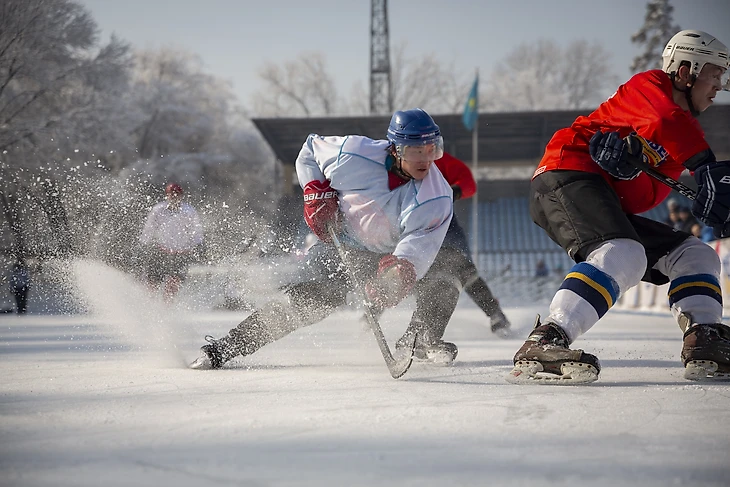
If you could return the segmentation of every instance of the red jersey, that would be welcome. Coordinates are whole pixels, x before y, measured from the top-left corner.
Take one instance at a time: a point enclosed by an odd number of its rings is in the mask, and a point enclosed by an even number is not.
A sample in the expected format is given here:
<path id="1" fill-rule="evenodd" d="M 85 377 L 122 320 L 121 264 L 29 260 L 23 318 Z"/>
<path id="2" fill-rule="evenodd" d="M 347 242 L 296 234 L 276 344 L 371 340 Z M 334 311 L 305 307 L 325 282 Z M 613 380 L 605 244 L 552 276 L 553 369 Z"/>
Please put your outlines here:
<path id="1" fill-rule="evenodd" d="M 619 196 L 624 211 L 633 214 L 645 212 L 661 203 L 670 193 L 670 188 L 644 173 L 634 179 L 625 181 L 615 179 L 594 162 L 589 153 L 589 141 L 596 131 L 618 131 L 623 138 L 634 131 L 644 139 L 644 159 L 662 173 L 677 180 L 684 169 L 682 163 L 700 152 L 709 148 L 700 125 L 690 112 L 684 110 L 673 101 L 671 80 L 667 74 L 660 70 L 652 70 L 637 74 L 618 88 L 617 92 L 589 115 L 578 117 L 570 127 L 557 131 L 547 145 L 545 153 L 533 176 L 555 169 L 572 170 L 596 173 L 602 176 Z"/>
<path id="2" fill-rule="evenodd" d="M 458 185 L 461 190 L 461 198 L 466 199 L 472 197 L 476 191 L 476 182 L 470 169 L 464 162 L 445 152 L 442 157 L 434 162 L 450 186 Z"/>

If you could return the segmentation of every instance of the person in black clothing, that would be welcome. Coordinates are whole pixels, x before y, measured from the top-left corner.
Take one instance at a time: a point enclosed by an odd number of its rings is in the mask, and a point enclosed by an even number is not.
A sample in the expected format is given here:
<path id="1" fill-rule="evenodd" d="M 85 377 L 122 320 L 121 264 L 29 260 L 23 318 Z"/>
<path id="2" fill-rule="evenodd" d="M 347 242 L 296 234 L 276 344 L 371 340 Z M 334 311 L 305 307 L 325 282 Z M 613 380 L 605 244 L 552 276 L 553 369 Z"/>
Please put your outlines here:
<path id="1" fill-rule="evenodd" d="M 15 298 L 16 304 L 16 310 L 18 314 L 25 314 L 27 311 L 27 300 L 30 287 L 30 274 L 28 266 L 23 259 L 18 259 L 13 268 L 10 281 L 10 285 L 11 291 Z"/>

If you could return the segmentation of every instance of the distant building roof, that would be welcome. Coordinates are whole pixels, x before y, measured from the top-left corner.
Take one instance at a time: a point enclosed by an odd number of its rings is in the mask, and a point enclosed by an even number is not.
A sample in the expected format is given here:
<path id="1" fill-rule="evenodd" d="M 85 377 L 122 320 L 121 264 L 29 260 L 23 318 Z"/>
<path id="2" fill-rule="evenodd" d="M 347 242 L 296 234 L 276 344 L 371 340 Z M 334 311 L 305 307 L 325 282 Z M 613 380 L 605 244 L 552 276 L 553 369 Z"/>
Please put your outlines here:
<path id="1" fill-rule="evenodd" d="M 590 110 L 504 113 L 485 113 L 479 115 L 478 128 L 479 142 L 478 147 L 479 165 L 489 167 L 490 172 L 529 176 L 530 172 L 525 166 L 535 166 L 543 154 L 545 146 L 556 130 L 570 125 L 578 116 L 588 114 Z M 276 118 L 255 118 L 253 122 L 271 147 L 279 160 L 286 165 L 293 165 L 308 134 L 315 133 L 322 135 L 363 135 L 378 139 L 384 137 L 391 116 L 363 116 L 359 117 Z M 708 142 L 719 159 L 730 159 L 730 105 L 716 105 L 700 116 L 699 120 L 705 131 Z M 472 134 L 463 126 L 460 115 L 433 115 L 441 129 L 446 151 L 468 163 L 472 162 Z M 478 171 L 478 179 L 484 179 L 483 171 Z M 517 171 L 516 165 L 523 167 Z"/>

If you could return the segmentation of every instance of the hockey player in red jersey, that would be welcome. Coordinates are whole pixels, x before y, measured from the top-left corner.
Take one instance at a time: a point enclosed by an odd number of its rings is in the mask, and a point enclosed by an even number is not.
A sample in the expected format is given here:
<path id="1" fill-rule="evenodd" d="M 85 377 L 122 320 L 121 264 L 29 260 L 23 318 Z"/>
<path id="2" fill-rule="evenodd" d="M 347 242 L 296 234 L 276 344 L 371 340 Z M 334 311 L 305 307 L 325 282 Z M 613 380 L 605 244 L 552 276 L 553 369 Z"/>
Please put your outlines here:
<path id="1" fill-rule="evenodd" d="M 415 285 L 416 307 L 409 326 L 402 338 L 395 344 L 399 349 L 411 343 L 411 335 L 417 334 L 415 358 L 439 364 L 450 364 L 456 357 L 458 349 L 454 343 L 446 342 L 442 339 L 451 316 L 457 304 L 461 292 L 463 289 L 489 318 L 492 332 L 502 337 L 508 337 L 510 332 L 510 323 L 487 284 L 481 276 L 471 258 L 470 251 L 465 234 L 454 214 L 440 250 L 425 278 Z M 434 162 L 452 189 L 454 200 L 472 197 L 476 192 L 476 182 L 468 166 L 456 157 L 444 152 L 444 156 Z"/>
<path id="2" fill-rule="evenodd" d="M 441 249 L 447 248 L 459 251 L 458 255 L 454 256 L 454 267 L 459 271 L 459 279 L 462 287 L 470 297 L 490 319 L 490 326 L 492 331 L 500 336 L 505 337 L 509 336 L 511 324 L 503 312 L 497 300 L 493 295 L 485 280 L 479 276 L 477 268 L 471 258 L 471 254 L 466 237 L 454 214 Z M 476 194 L 477 186 L 476 181 L 469 167 L 461 160 L 445 152 L 443 157 L 434 162 L 452 188 L 454 201 L 471 198 Z"/>
<path id="3" fill-rule="evenodd" d="M 598 358 L 581 350 L 571 350 L 568 346 L 589 329 L 609 310 L 623 292 L 642 281 L 658 284 L 669 283 L 669 307 L 685 334 L 681 355 L 687 380 L 730 378 L 730 327 L 721 323 L 722 299 L 719 281 L 720 263 L 717 253 L 694 236 L 636 215 L 659 205 L 668 195 L 671 189 L 634 167 L 630 158 L 639 155 L 659 172 L 676 179 L 685 168 L 693 173 L 699 187 L 692 214 L 712 228 L 718 237 L 730 237 L 730 161 L 717 161 L 695 117 L 711 106 L 718 91 L 727 88 L 728 49 L 719 40 L 701 31 L 685 30 L 674 35 L 663 50 L 663 68 L 636 74 L 587 117 L 579 117 L 570 127 L 557 131 L 551 139 L 531 181 L 530 210 L 533 220 L 577 262 L 571 268 L 552 300 L 547 317 L 537 324 L 514 358 L 515 367 L 506 379 L 514 383 L 582 383 L 596 381 L 601 368 Z"/>

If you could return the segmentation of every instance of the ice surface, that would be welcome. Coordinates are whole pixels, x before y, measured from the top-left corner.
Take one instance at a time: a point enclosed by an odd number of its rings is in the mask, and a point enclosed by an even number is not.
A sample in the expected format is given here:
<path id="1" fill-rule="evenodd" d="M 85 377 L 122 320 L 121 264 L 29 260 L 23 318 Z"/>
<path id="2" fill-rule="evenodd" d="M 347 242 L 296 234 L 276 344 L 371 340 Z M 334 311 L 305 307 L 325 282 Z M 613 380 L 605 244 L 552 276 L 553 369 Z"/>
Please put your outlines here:
<path id="1" fill-rule="evenodd" d="M 301 330 L 247 358 L 237 359 L 220 371 L 191 371 L 183 365 L 194 358 L 205 334 L 220 336 L 246 316 L 246 312 L 191 312 L 179 303 L 171 308 L 150 297 L 125 276 L 82 264 L 74 270 L 82 279 L 90 314 L 0 316 L 0 485 L 25 486 L 360 486 L 666 486 L 727 486 L 730 475 L 730 384 L 693 383 L 683 379 L 680 360 L 681 332 L 671 317 L 613 312 L 574 344 L 599 356 L 604 367 L 598 382 L 582 387 L 516 386 L 504 382 L 512 358 L 541 308 L 530 306 L 505 310 L 522 337 L 503 341 L 490 334 L 486 318 L 464 295 L 445 336 L 459 345 L 458 361 L 450 368 L 415 364 L 402 380 L 391 379 L 373 338 L 354 310 L 344 309 L 319 324 Z M 380 321 L 391 345 L 403 330 L 410 314 L 407 307 L 387 312 Z"/>

